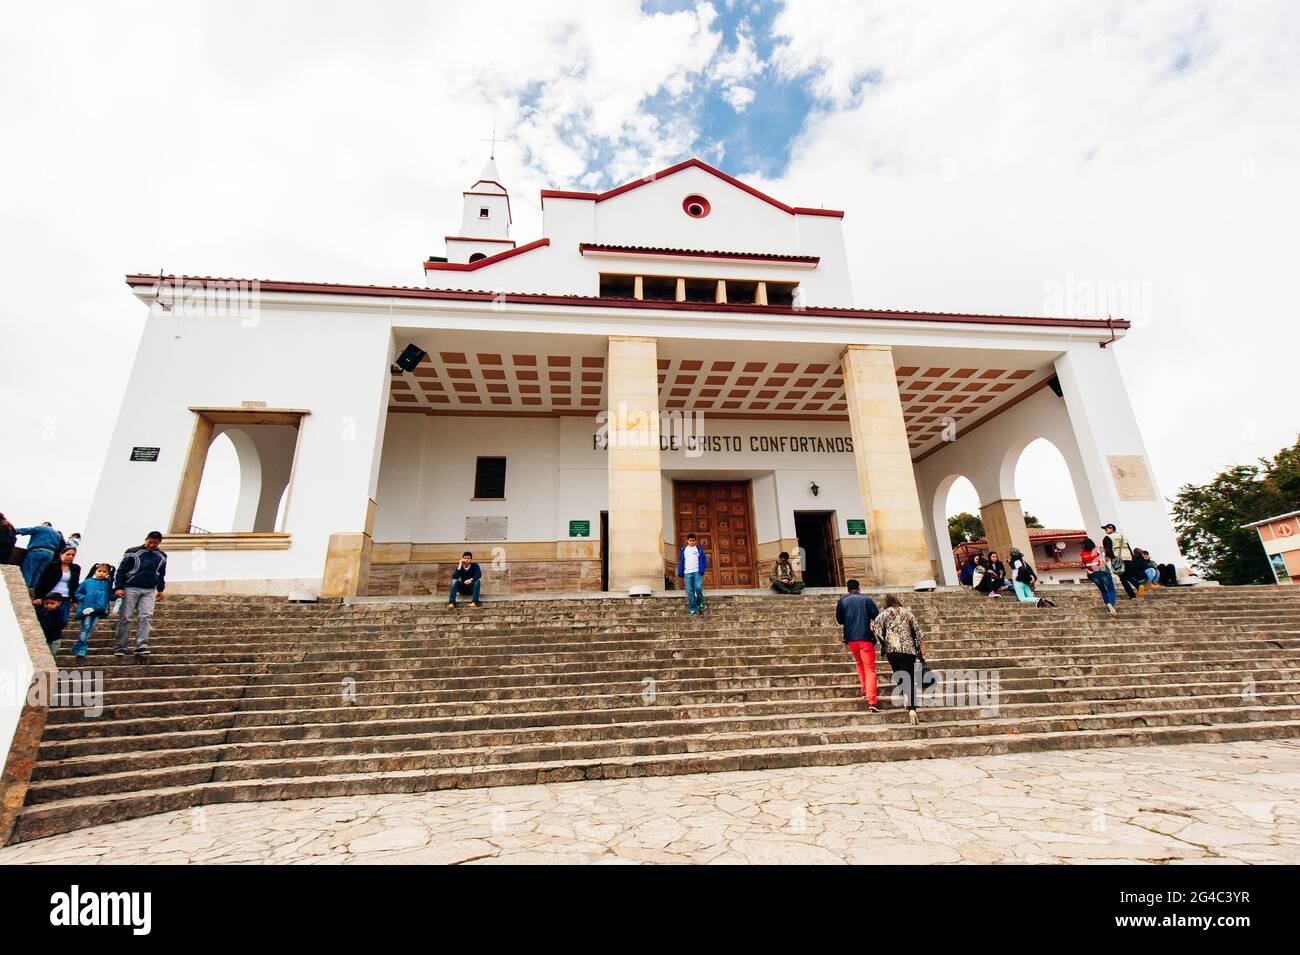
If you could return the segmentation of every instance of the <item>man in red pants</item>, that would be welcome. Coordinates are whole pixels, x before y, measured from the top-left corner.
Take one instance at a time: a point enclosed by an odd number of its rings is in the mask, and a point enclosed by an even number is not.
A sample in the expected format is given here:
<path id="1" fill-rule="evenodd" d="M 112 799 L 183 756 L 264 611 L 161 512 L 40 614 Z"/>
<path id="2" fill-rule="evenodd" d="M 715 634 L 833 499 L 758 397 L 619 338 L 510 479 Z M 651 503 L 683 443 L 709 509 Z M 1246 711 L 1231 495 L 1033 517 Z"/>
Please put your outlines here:
<path id="1" fill-rule="evenodd" d="M 875 647 L 871 623 L 880 614 L 874 600 L 860 593 L 860 583 L 855 579 L 847 582 L 848 593 L 837 602 L 836 609 L 836 621 L 843 626 L 844 641 L 855 661 L 863 694 L 872 713 L 877 713 L 877 680 L 875 660 Z"/>

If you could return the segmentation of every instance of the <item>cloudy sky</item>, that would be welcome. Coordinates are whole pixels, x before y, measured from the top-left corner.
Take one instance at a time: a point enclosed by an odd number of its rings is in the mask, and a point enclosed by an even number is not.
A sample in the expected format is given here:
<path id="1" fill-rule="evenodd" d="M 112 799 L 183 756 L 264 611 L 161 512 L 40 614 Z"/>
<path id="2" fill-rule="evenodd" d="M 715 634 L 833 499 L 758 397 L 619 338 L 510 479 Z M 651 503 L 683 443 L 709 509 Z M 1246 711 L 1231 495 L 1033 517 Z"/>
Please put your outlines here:
<path id="1" fill-rule="evenodd" d="M 504 137 L 496 156 L 513 197 L 516 239 L 538 234 L 540 187 L 604 188 L 695 155 L 794 203 L 842 207 L 858 306 L 1034 313 L 1060 309 L 1049 290 L 1065 285 L 1132 292 L 1116 305 L 1140 326 L 1117 351 L 1164 492 L 1294 442 L 1300 335 L 1292 286 L 1300 251 L 1300 6 L 1283 2 L 1010 3 L 762 2 L 316 3 L 10 4 L 0 34 L 0 248 L 0 335 L 9 372 L 0 379 L 0 510 L 22 523 L 49 519 L 67 532 L 83 524 L 146 313 L 121 282 L 128 270 L 421 285 L 421 263 L 460 215 L 460 192 L 482 166 L 493 122 Z M 1078 522 L 1062 466 L 1050 447 L 1026 454 L 1018 476 L 1024 505 L 1050 525 Z M 975 506 L 958 491 L 953 506 Z"/>

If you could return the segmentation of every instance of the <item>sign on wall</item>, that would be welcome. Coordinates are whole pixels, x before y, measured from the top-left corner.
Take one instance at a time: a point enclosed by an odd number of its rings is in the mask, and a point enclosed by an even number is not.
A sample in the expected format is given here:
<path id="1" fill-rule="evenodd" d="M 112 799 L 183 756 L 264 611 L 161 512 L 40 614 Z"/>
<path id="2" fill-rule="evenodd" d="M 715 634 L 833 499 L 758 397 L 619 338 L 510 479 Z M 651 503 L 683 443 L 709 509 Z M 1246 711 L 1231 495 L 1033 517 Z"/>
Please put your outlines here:
<path id="1" fill-rule="evenodd" d="M 1140 455 L 1109 455 L 1107 459 L 1119 501 L 1156 501 L 1154 489 L 1144 458 Z"/>
<path id="2" fill-rule="evenodd" d="M 503 516 L 467 516 L 465 520 L 465 541 L 482 541 L 507 540 L 508 517 Z"/>
<path id="3" fill-rule="evenodd" d="M 160 451 L 159 447 L 133 447 L 130 456 L 130 461 L 135 462 L 157 462 Z"/>
<path id="4" fill-rule="evenodd" d="M 847 529 L 848 535 L 867 535 L 866 524 L 864 519 L 849 519 L 846 521 Z"/>
<path id="5" fill-rule="evenodd" d="M 570 520 L 568 537 L 590 537 L 590 520 Z"/>

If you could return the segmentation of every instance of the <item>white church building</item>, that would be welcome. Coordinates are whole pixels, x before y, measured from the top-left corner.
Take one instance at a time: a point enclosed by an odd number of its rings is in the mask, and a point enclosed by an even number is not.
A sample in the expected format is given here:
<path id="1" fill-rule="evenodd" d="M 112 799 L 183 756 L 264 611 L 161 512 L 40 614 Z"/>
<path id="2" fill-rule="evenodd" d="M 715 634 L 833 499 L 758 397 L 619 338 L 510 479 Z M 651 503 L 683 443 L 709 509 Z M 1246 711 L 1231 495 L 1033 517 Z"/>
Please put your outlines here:
<path id="1" fill-rule="evenodd" d="M 518 244 L 511 236 L 511 200 L 492 160 L 464 195 L 464 216 L 441 256 L 423 262 L 423 288 L 132 274 L 126 284 L 150 311 L 85 535 L 113 553 L 163 529 L 173 591 L 281 594 L 304 588 L 322 595 L 445 594 L 452 565 L 467 548 L 484 569 L 484 593 L 662 590 L 687 533 L 695 533 L 711 559 L 706 588 L 767 587 L 770 564 L 782 549 L 800 555 L 809 585 L 913 586 L 924 579 L 956 584 L 945 513 L 948 490 L 960 475 L 974 483 L 992 547 L 1031 551 L 1014 481 L 1017 461 L 1028 443 L 1047 437 L 1063 455 L 1088 530 L 1113 520 L 1125 537 L 1185 570 L 1114 355 L 1129 329 L 1126 321 L 874 310 L 855 306 L 839 211 L 790 205 L 693 159 L 606 192 L 542 191 L 543 235 Z M 233 530 L 212 533 L 192 523 L 211 443 L 223 433 L 238 451 L 241 483 Z"/>

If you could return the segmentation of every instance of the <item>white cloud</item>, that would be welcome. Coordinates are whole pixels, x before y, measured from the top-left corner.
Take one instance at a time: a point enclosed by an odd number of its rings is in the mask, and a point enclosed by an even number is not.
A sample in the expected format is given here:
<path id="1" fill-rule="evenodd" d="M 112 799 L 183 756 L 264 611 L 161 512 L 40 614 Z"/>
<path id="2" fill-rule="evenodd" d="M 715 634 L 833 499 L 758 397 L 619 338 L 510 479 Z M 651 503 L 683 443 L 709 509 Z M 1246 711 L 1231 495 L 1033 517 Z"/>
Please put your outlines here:
<path id="1" fill-rule="evenodd" d="M 743 112 L 748 105 L 754 101 L 756 94 L 752 88 L 741 86 L 731 86 L 723 94 L 724 98 L 733 108 L 738 113 Z"/>
<path id="2" fill-rule="evenodd" d="M 304 3 L 227 7 L 197 3 L 37 6 L 9 10 L 0 45 L 0 177 L 20 187 L 0 191 L 0 264 L 7 285 L 0 320 L 10 373 L 0 377 L 0 444 L 25 464 L 4 486 L 0 510 L 21 521 L 50 519 L 66 529 L 84 522 L 145 315 L 121 281 L 128 271 L 165 269 L 195 274 L 421 284 L 421 259 L 440 250 L 440 238 L 460 216 L 460 193 L 481 169 L 493 120 L 505 139 L 496 152 L 512 193 L 516 235 L 537 234 L 539 188 L 605 185 L 675 161 L 699 135 L 688 115 L 664 120 L 646 107 L 649 97 L 686 97 L 702 79 L 721 42 L 712 5 L 648 15 L 632 0 L 604 0 L 600 3 L 396 4 L 353 6 Z"/>
<path id="3" fill-rule="evenodd" d="M 848 209 L 845 225 L 858 300 L 871 306 L 1042 313 L 1052 281 L 1137 282 L 1150 291 L 1151 319 L 1117 349 L 1163 492 L 1173 494 L 1182 481 L 1204 481 L 1224 464 L 1254 459 L 1296 439 L 1293 376 L 1264 356 L 1297 351 L 1297 310 L 1288 281 L 1300 248 L 1294 225 L 1300 206 L 1300 131 L 1295 105 L 1300 99 L 1300 10 L 1284 4 L 1149 3 L 1140 5 L 1056 4 L 871 4 L 792 1 L 777 21 L 784 40 L 772 58 L 779 75 L 808 82 L 828 100 L 793 146 L 788 173 L 771 187 L 777 195 Z"/>
<path id="4" fill-rule="evenodd" d="M 459 216 L 460 192 L 481 168 L 493 120 L 506 139 L 496 153 L 511 189 L 517 237 L 537 234 L 539 187 L 595 188 L 637 177 L 692 152 L 723 163 L 728 142 L 702 140 L 691 98 L 705 82 L 739 112 L 768 79 L 805 84 L 825 99 L 793 146 L 786 174 L 762 185 L 790 201 L 843 208 L 857 295 L 863 305 L 1042 312 L 1046 283 L 1066 279 L 1149 282 L 1153 320 L 1118 348 L 1157 472 L 1167 492 L 1224 464 L 1271 452 L 1296 434 L 1289 357 L 1297 348 L 1297 312 L 1285 280 L 1295 268 L 1300 157 L 1298 12 L 1279 4 L 868 4 L 793 0 L 776 23 L 783 42 L 766 64 L 745 29 L 729 47 L 712 5 L 648 14 L 631 0 L 597 3 L 261 5 L 238 8 L 192 3 L 14 7 L 0 41 L 0 177 L 17 187 L 0 192 L 0 267 L 7 282 L 0 323 L 11 373 L 0 379 L 0 444 L 26 462 L 4 487 L 0 510 L 20 519 L 83 522 L 144 317 L 121 281 L 126 271 L 158 269 L 246 276 L 419 284 L 420 263 Z"/>
<path id="5" fill-rule="evenodd" d="M 737 42 L 734 48 L 719 55 L 709 69 L 709 78 L 719 86 L 722 97 L 739 114 L 755 99 L 755 89 L 745 84 L 759 77 L 766 65 L 758 54 L 747 24 L 742 24 L 737 30 Z"/>

